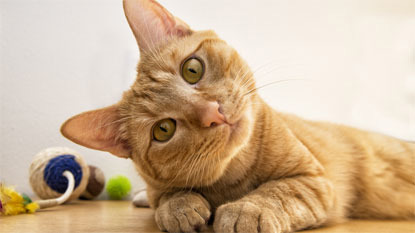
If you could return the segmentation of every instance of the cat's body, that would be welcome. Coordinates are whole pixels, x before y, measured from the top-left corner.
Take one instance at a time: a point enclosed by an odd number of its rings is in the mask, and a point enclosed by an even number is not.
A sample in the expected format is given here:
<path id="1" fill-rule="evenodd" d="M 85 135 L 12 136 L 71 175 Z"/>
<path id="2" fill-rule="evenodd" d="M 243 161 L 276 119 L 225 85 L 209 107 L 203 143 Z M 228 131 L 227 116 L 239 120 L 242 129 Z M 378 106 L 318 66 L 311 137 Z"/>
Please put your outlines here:
<path id="1" fill-rule="evenodd" d="M 214 230 L 220 232 L 288 232 L 342 221 L 348 217 L 415 219 L 415 173 L 413 168 L 415 163 L 415 144 L 335 124 L 307 121 L 294 116 L 273 111 L 257 94 L 252 72 L 237 52 L 211 31 L 194 31 L 155 2 L 150 0 L 124 0 L 124 7 L 127 18 L 139 45 L 141 54 L 137 78 L 130 90 L 126 91 L 121 101 L 113 106 L 81 114 L 70 119 L 62 127 L 62 133 L 75 142 L 94 149 L 108 151 L 118 156 L 132 159 L 141 175 L 148 185 L 148 195 L 151 207 L 156 209 L 155 217 L 160 229 L 172 232 L 192 232 L 205 225 L 210 217 L 214 216 Z"/>
<path id="2" fill-rule="evenodd" d="M 279 213 L 289 218 L 302 220 L 290 227 L 288 231 L 344 221 L 347 217 L 356 218 L 371 218 L 414 219 L 415 212 L 415 144 L 403 141 L 383 135 L 372 133 L 341 125 L 323 122 L 308 121 L 293 115 L 276 112 L 263 102 L 260 97 L 256 97 L 261 104 L 259 109 L 254 110 L 256 123 L 250 140 L 244 148 L 230 162 L 223 176 L 212 185 L 192 188 L 194 192 L 201 193 L 214 209 L 222 205 L 243 198 L 255 203 L 255 200 L 244 196 L 268 181 L 277 181 L 282 183 L 284 191 L 279 190 L 273 194 L 278 196 L 288 192 L 297 202 L 304 204 L 305 212 L 297 212 L 293 210 L 290 214 Z M 149 184 L 150 199 L 152 206 L 158 206 L 157 198 L 167 192 L 189 191 L 190 188 L 154 188 Z M 314 176 L 319 178 L 313 182 Z M 261 195 L 263 191 L 255 191 Z M 310 174 L 313 178 L 307 178 Z"/>

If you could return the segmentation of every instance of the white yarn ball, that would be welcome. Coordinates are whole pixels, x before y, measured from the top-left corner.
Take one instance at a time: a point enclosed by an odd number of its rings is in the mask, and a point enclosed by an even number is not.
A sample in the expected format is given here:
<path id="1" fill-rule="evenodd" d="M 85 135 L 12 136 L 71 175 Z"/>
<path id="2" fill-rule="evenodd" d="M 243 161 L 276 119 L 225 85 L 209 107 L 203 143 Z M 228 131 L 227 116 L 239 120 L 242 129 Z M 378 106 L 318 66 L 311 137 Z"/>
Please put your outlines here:
<path id="1" fill-rule="evenodd" d="M 80 182 L 78 186 L 74 190 L 68 201 L 78 198 L 85 189 L 87 185 L 89 176 L 89 170 L 88 166 L 85 161 L 79 153 L 71 149 L 64 147 L 52 147 L 43 150 L 36 154 L 32 161 L 29 171 L 30 177 L 30 182 L 31 186 L 34 191 L 41 199 L 45 199 L 56 198 L 63 194 L 52 189 L 46 182 L 44 178 L 45 169 L 50 160 L 51 160 L 62 155 L 70 155 L 74 156 L 73 160 L 74 159 L 82 169 L 82 177 Z"/>

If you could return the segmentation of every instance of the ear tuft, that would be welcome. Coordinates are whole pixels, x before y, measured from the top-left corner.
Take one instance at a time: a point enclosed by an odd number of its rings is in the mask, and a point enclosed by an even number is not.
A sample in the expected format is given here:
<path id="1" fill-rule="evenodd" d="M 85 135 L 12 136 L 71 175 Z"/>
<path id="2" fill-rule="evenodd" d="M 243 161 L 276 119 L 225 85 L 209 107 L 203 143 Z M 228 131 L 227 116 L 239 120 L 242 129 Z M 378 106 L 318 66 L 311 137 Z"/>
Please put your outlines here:
<path id="1" fill-rule="evenodd" d="M 150 51 L 155 47 L 167 41 L 172 37 L 182 37 L 191 34 L 192 32 L 188 25 L 178 18 L 174 16 L 162 6 L 154 0 L 124 0 L 123 3 L 125 15 L 139 46 L 141 51 Z"/>
<path id="2" fill-rule="evenodd" d="M 130 155 L 131 151 L 126 140 L 121 137 L 118 109 L 118 105 L 115 105 L 108 107 L 83 113 L 75 116 L 66 121 L 61 127 L 61 132 L 63 136 L 76 143 L 89 148 L 98 150 L 107 151 L 119 157 L 128 158 Z"/>

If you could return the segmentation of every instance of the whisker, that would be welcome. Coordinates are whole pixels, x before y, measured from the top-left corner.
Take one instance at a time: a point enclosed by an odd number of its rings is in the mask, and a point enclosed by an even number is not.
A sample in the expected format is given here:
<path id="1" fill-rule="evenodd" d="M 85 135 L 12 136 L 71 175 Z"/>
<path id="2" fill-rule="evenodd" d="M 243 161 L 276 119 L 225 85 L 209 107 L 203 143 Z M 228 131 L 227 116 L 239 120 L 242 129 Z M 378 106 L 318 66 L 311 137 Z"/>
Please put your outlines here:
<path id="1" fill-rule="evenodd" d="M 290 81 L 310 81 L 306 79 L 284 79 L 282 80 L 277 80 L 260 86 L 252 89 L 247 92 L 244 94 L 242 95 L 245 96 L 253 92 L 265 87 L 276 84 Z"/>
<path id="2" fill-rule="evenodd" d="M 249 67 L 246 65 L 242 66 L 241 66 L 236 76 L 235 75 L 235 79 L 237 82 L 235 83 L 237 87 L 238 86 L 241 85 L 239 84 L 243 82 L 246 71 L 245 71 L 243 76 L 239 76 L 241 71 L 244 69 L 249 70 Z"/>
<path id="3" fill-rule="evenodd" d="M 247 70 L 240 79 L 243 80 L 237 85 L 244 86 L 247 81 L 249 81 L 251 76 L 246 76 L 252 72 L 249 70 L 249 67 Z"/>
<path id="4" fill-rule="evenodd" d="M 252 73 L 251 75 L 247 76 L 247 81 L 246 81 L 239 87 L 242 89 L 246 88 L 252 85 L 255 86 L 255 82 L 256 83 L 254 78 L 253 77 Z"/>

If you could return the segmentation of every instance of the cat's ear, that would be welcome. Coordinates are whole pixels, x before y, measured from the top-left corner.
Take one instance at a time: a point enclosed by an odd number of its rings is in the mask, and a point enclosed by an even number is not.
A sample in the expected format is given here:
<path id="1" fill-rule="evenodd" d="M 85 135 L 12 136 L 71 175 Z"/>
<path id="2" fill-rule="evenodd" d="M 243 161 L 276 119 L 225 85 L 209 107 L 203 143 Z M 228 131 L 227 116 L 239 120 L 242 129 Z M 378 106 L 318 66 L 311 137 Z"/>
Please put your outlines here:
<path id="1" fill-rule="evenodd" d="M 75 116 L 66 121 L 61 127 L 61 133 L 70 140 L 76 143 L 89 148 L 98 150 L 107 151 L 117 156 L 127 158 L 130 156 L 130 150 L 128 145 L 125 140 L 122 139 L 120 133 L 120 129 L 118 109 L 118 105 L 113 105 L 113 106 L 91 111 L 85 112 Z"/>
<path id="2" fill-rule="evenodd" d="M 176 36 L 180 37 L 191 34 L 192 32 L 188 25 L 178 18 L 175 17 L 162 6 L 154 0 L 123 0 L 124 11 L 128 22 L 136 39 L 141 51 L 149 51 L 154 47 L 166 41 L 170 38 Z"/>

